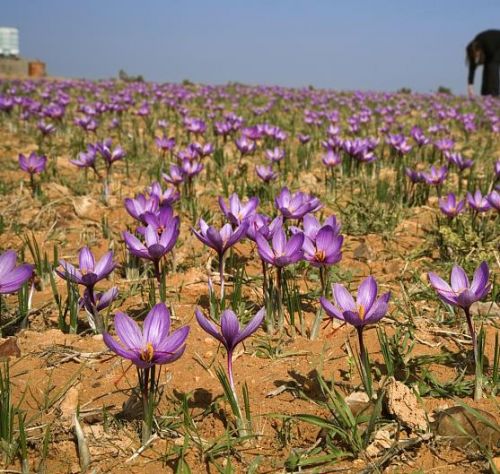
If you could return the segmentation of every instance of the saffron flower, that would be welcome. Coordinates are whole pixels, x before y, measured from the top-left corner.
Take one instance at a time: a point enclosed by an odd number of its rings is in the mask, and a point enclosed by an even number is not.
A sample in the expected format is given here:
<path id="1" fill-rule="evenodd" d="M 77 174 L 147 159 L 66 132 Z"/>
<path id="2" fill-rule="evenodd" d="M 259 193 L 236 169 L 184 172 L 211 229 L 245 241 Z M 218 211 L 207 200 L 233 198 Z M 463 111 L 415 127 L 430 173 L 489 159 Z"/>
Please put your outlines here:
<path id="1" fill-rule="evenodd" d="M 251 197 L 245 204 L 241 201 L 236 193 L 234 193 L 229 197 L 228 206 L 220 195 L 218 200 L 221 210 L 230 223 L 234 225 L 240 225 L 243 221 L 252 217 L 256 214 L 256 210 L 259 204 L 259 197 Z"/>
<path id="2" fill-rule="evenodd" d="M 150 223 L 145 227 L 144 234 L 145 243 L 142 243 L 137 237 L 126 231 L 123 232 L 123 237 L 128 250 L 132 255 L 152 261 L 154 266 L 155 276 L 159 282 L 161 278 L 159 263 L 163 256 L 170 252 L 175 245 L 180 232 L 179 225 L 179 216 L 169 220 L 170 225 L 164 228 L 162 226 L 156 227 Z"/>
<path id="3" fill-rule="evenodd" d="M 39 155 L 33 152 L 27 157 L 20 153 L 18 159 L 20 168 L 24 171 L 29 173 L 32 177 L 35 173 L 36 174 L 42 173 L 45 169 L 47 161 L 46 156 Z"/>
<path id="4" fill-rule="evenodd" d="M 272 237 L 272 248 L 264 236 L 258 232 L 255 235 L 257 245 L 257 249 L 261 259 L 267 263 L 279 268 L 295 263 L 302 259 L 303 255 L 302 247 L 304 240 L 304 233 L 297 233 L 291 236 L 289 240 L 287 240 L 283 227 L 279 227 L 275 231 Z"/>
<path id="5" fill-rule="evenodd" d="M 312 239 L 306 236 L 302 245 L 304 259 L 310 263 L 313 267 L 323 267 L 332 265 L 339 262 L 342 257 L 341 249 L 343 241 L 343 236 L 337 235 L 333 227 L 326 225 L 318 231 L 314 239 Z"/>
<path id="6" fill-rule="evenodd" d="M 164 303 L 158 303 L 151 309 L 145 319 L 142 331 L 136 322 L 124 312 L 117 312 L 114 319 L 115 329 L 120 342 L 117 342 L 107 331 L 103 335 L 104 342 L 110 350 L 130 361 L 140 369 L 150 368 L 154 365 L 161 365 L 173 362 L 182 356 L 185 350 L 185 342 L 189 332 L 189 326 L 184 326 L 170 334 L 170 312 Z"/>
<path id="7" fill-rule="evenodd" d="M 8 250 L 1 254 L 0 255 L 0 294 L 16 293 L 33 275 L 33 266 L 29 264 L 23 264 L 16 267 L 16 252 L 12 250 Z"/>
<path id="8" fill-rule="evenodd" d="M 94 314 L 94 307 L 98 312 L 110 306 L 113 301 L 117 298 L 118 294 L 118 289 L 115 287 L 113 287 L 108 290 L 104 292 L 98 292 L 91 295 L 87 287 L 85 290 L 83 296 L 80 300 L 80 307 L 84 307 L 89 313 Z"/>
<path id="9" fill-rule="evenodd" d="M 328 168 L 333 168 L 341 164 L 341 157 L 339 153 L 331 149 L 328 149 L 326 153 L 322 156 L 322 163 Z"/>
<path id="10" fill-rule="evenodd" d="M 257 176 L 263 181 L 267 183 L 274 180 L 278 177 L 278 174 L 273 170 L 271 166 L 259 165 L 257 165 L 255 169 L 256 171 Z"/>
<path id="11" fill-rule="evenodd" d="M 464 210 L 465 204 L 465 200 L 457 201 L 455 194 L 451 193 L 444 198 L 439 199 L 439 208 L 447 217 L 451 218 L 455 217 Z"/>
<path id="12" fill-rule="evenodd" d="M 320 298 L 320 303 L 327 314 L 331 317 L 349 323 L 357 329 L 361 360 L 365 363 L 367 359 L 363 338 L 363 330 L 365 326 L 376 323 L 384 317 L 388 309 L 388 303 L 391 295 L 390 292 L 385 293 L 377 299 L 378 289 L 376 281 L 372 276 L 369 276 L 362 281 L 358 288 L 356 302 L 349 292 L 343 285 L 335 283 L 332 287 L 332 291 L 335 304 L 323 297 Z"/>
<path id="13" fill-rule="evenodd" d="M 476 372 L 474 396 L 475 400 L 481 399 L 482 393 L 482 375 L 481 370 L 482 364 L 480 360 L 481 354 L 478 353 L 478 343 L 470 308 L 472 304 L 484 298 L 488 293 L 491 287 L 489 281 L 489 267 L 484 260 L 476 270 L 471 283 L 462 267 L 456 265 L 452 268 L 450 281 L 451 286 L 434 272 L 429 272 L 428 277 L 430 284 L 436 291 L 440 299 L 445 303 L 462 308 L 465 314 L 470 335 L 473 345 L 474 360 L 476 368 Z"/>
<path id="14" fill-rule="evenodd" d="M 200 218 L 198 223 L 200 230 L 192 229 L 195 236 L 203 243 L 217 252 L 219 261 L 219 270 L 221 285 L 221 301 L 224 297 L 224 256 L 226 251 L 244 237 L 248 227 L 248 222 L 244 221 L 237 227 L 234 230 L 230 223 L 224 225 L 219 231 L 214 226 L 209 226 L 204 220 Z"/>
<path id="15" fill-rule="evenodd" d="M 138 194 L 135 198 L 127 198 L 124 200 L 124 204 L 127 211 L 133 218 L 145 224 L 146 224 L 145 217 L 150 214 L 154 214 L 158 212 L 159 206 L 159 198 L 156 194 L 152 194 L 149 198 L 142 194 Z"/>
<path id="16" fill-rule="evenodd" d="M 497 210 L 498 211 L 500 211 L 500 194 L 497 190 L 493 190 L 490 194 L 486 196 L 486 198 L 491 207 Z"/>
<path id="17" fill-rule="evenodd" d="M 426 183 L 430 185 L 439 186 L 444 182 L 447 176 L 448 172 L 447 166 L 443 166 L 437 170 L 433 165 L 430 169 L 428 172 L 422 172 L 422 175 Z"/>
<path id="18" fill-rule="evenodd" d="M 302 219 L 307 214 L 311 212 L 315 212 L 320 209 L 322 205 L 319 199 L 301 192 L 300 191 L 294 194 L 291 193 L 288 188 L 284 187 L 275 199 L 275 206 L 281 213 L 285 219 Z"/>
<path id="19" fill-rule="evenodd" d="M 184 172 L 182 168 L 176 165 L 171 165 L 170 168 L 170 174 L 163 174 L 163 179 L 168 183 L 173 185 L 177 187 L 184 182 L 185 176 Z"/>
<path id="20" fill-rule="evenodd" d="M 265 156 L 271 163 L 275 163 L 281 161 L 285 156 L 285 150 L 281 148 L 277 147 L 273 148 L 275 149 L 268 149 L 264 151 Z"/>
<path id="21" fill-rule="evenodd" d="M 473 303 L 482 299 L 486 296 L 490 288 L 488 281 L 489 275 L 489 268 L 486 262 L 482 262 L 474 274 L 471 284 L 465 272 L 460 266 L 454 266 L 451 273 L 450 285 L 436 274 L 433 272 L 429 272 L 428 276 L 430 283 L 437 292 L 441 300 L 446 303 L 455 306 L 460 307 L 467 311 Z"/>
<path id="22" fill-rule="evenodd" d="M 483 197 L 480 190 L 476 190 L 474 194 L 468 192 L 466 196 L 467 202 L 470 208 L 479 213 L 487 212 L 491 208 L 491 204 L 486 198 L 486 196 Z"/>
<path id="23" fill-rule="evenodd" d="M 93 253 L 85 246 L 79 251 L 79 270 L 71 264 L 62 259 L 58 261 L 63 270 L 56 269 L 56 273 L 62 278 L 84 286 L 91 292 L 97 282 L 109 276 L 112 271 L 116 268 L 117 263 L 113 261 L 113 251 L 109 251 L 96 263 Z"/>
<path id="24" fill-rule="evenodd" d="M 220 318 L 221 324 L 220 331 L 213 322 L 212 322 L 198 309 L 195 310 L 196 319 L 203 330 L 219 341 L 225 348 L 227 352 L 227 367 L 228 375 L 231 387 L 234 393 L 233 360 L 233 353 L 236 346 L 255 332 L 261 325 L 265 316 L 265 308 L 261 308 L 256 314 L 248 323 L 244 328 L 241 328 L 238 318 L 232 310 L 224 310 Z"/>

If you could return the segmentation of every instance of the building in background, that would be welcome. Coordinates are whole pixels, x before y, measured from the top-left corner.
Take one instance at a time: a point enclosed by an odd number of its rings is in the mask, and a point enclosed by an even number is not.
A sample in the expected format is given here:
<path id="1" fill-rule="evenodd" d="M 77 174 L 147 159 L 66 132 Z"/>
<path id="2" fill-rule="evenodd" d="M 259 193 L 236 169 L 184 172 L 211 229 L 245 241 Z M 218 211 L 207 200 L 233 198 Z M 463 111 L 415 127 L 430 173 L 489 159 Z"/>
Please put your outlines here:
<path id="1" fill-rule="evenodd" d="M 29 77 L 37 78 L 46 76 L 46 68 L 45 63 L 39 60 L 32 60 L 24 58 L 20 55 L 19 40 L 19 29 L 11 27 L 0 27 L 0 77 L 18 78 Z"/>

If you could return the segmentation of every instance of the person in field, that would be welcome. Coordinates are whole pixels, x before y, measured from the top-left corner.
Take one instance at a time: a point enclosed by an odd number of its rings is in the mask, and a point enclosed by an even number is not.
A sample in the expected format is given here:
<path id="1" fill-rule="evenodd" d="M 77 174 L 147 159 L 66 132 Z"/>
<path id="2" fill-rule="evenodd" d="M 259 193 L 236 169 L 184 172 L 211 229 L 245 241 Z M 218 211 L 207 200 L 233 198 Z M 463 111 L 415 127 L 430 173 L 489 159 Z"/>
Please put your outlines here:
<path id="1" fill-rule="evenodd" d="M 483 65 L 483 72 L 481 90 L 481 95 L 499 96 L 500 82 L 500 30 L 495 30 L 491 29 L 480 33 L 466 46 L 466 59 L 469 65 L 468 82 L 468 94 L 470 98 L 474 96 L 473 86 L 475 71 L 478 65 Z"/>

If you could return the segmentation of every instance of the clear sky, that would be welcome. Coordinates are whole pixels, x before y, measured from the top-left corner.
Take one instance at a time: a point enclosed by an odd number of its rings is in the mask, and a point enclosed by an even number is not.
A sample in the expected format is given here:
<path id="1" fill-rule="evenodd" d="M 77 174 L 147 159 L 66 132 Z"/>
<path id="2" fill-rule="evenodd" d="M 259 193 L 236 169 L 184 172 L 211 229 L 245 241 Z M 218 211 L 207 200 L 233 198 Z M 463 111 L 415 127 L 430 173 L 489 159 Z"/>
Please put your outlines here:
<path id="1" fill-rule="evenodd" d="M 464 93 L 466 80 L 464 47 L 480 31 L 491 28 L 500 29 L 500 0 L 196 0 L 3 0 L 0 4 L 0 25 L 19 27 L 21 55 L 44 60 L 51 75 L 69 77 L 104 78 L 115 77 L 121 68 L 130 74 L 142 74 L 147 80 L 177 82 L 185 79 L 206 83 L 224 83 L 229 81 L 297 86 L 311 85 L 335 89 L 395 90 L 403 86 L 424 92 L 435 90 L 440 84 L 451 88 L 455 93 Z M 481 83 L 478 70 L 476 89 Z"/>

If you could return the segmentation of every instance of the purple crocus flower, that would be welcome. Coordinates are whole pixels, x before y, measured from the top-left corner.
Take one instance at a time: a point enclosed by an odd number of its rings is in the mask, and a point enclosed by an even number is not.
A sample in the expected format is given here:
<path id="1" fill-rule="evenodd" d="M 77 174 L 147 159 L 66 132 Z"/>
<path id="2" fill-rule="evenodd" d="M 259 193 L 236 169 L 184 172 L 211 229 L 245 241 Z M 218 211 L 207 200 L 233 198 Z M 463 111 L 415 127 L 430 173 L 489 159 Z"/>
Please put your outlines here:
<path id="1" fill-rule="evenodd" d="M 480 190 L 476 190 L 474 194 L 468 192 L 466 196 L 467 202 L 470 208 L 479 213 L 485 212 L 491 209 L 491 205 L 484 195 L 484 198 Z"/>
<path id="2" fill-rule="evenodd" d="M 451 286 L 445 281 L 433 272 L 429 272 L 428 277 L 430 283 L 437 293 L 440 299 L 445 303 L 462 308 L 465 314 L 469 331 L 473 345 L 474 360 L 476 364 L 482 355 L 478 354 L 478 349 L 476 333 L 470 309 L 472 304 L 484 298 L 488 293 L 491 287 L 489 281 L 489 267 L 484 260 L 475 271 L 472 282 L 470 282 L 463 268 L 456 266 L 452 268 L 450 281 Z M 476 382 L 474 396 L 476 400 L 481 398 L 481 377 L 476 377 Z"/>
<path id="3" fill-rule="evenodd" d="M 138 194 L 135 198 L 127 198 L 124 200 L 124 204 L 127 211 L 132 217 L 141 222 L 145 224 L 146 223 L 145 216 L 152 213 L 153 214 L 157 213 L 159 206 L 159 197 L 153 193 L 149 198 L 142 194 Z"/>
<path id="4" fill-rule="evenodd" d="M 425 181 L 425 179 L 422 172 L 415 170 L 412 169 L 407 167 L 406 169 L 405 167 L 405 173 L 412 183 L 417 184 Z"/>
<path id="5" fill-rule="evenodd" d="M 202 163 L 196 160 L 190 160 L 186 158 L 183 158 L 181 164 L 181 168 L 184 175 L 188 177 L 188 179 L 192 179 L 193 177 L 197 175 L 203 170 L 204 166 Z"/>
<path id="6" fill-rule="evenodd" d="M 76 159 L 69 161 L 74 165 L 80 168 L 92 168 L 97 175 L 96 160 L 97 156 L 95 147 L 92 145 L 88 145 L 86 151 L 78 153 L 78 155 Z"/>
<path id="7" fill-rule="evenodd" d="M 218 200 L 221 210 L 227 219 L 234 225 L 240 225 L 243 221 L 248 219 L 255 215 L 259 202 L 259 197 L 251 197 L 244 205 L 235 192 L 229 198 L 228 206 L 220 195 Z"/>
<path id="8" fill-rule="evenodd" d="M 332 215 L 326 219 L 322 223 L 312 214 L 306 214 L 303 219 L 303 230 L 297 227 L 293 226 L 290 227 L 291 232 L 294 233 L 303 232 L 305 236 L 314 241 L 318 232 L 321 228 L 325 226 L 329 226 L 333 228 L 335 235 L 340 235 L 341 225 L 337 220 L 336 216 Z"/>
<path id="9" fill-rule="evenodd" d="M 450 164 L 454 164 L 459 170 L 461 172 L 465 171 L 464 170 L 472 167 L 474 162 L 470 159 L 465 159 L 460 153 L 454 152 L 445 152 L 445 155 L 447 159 Z"/>
<path id="10" fill-rule="evenodd" d="M 42 120 L 40 120 L 37 125 L 38 130 L 39 129 L 43 136 L 47 136 L 55 132 L 56 128 L 54 124 L 48 123 Z"/>
<path id="11" fill-rule="evenodd" d="M 184 172 L 182 168 L 176 165 L 171 165 L 170 168 L 170 174 L 163 174 L 163 179 L 168 183 L 173 185 L 177 187 L 178 186 L 184 182 L 185 176 Z"/>
<path id="12" fill-rule="evenodd" d="M 327 224 L 318 231 L 314 239 L 305 236 L 302 248 L 304 256 L 304 260 L 308 261 L 313 267 L 323 267 L 332 265 L 340 261 L 342 257 L 341 249 L 343 241 L 343 237 L 335 233 L 335 229 Z"/>
<path id="13" fill-rule="evenodd" d="M 486 198 L 491 207 L 497 210 L 498 211 L 500 211 L 500 194 L 498 191 L 494 190 L 486 196 Z"/>
<path id="14" fill-rule="evenodd" d="M 328 168 L 333 168 L 341 164 L 341 157 L 339 153 L 331 149 L 328 149 L 326 153 L 322 156 L 322 163 Z"/>
<path id="15" fill-rule="evenodd" d="M 8 250 L 1 254 L 0 255 L 0 294 L 5 294 L 17 292 L 33 275 L 33 266 L 29 264 L 23 264 L 17 267 L 16 266 L 16 252 L 12 250 Z"/>
<path id="16" fill-rule="evenodd" d="M 195 310 L 196 318 L 201 328 L 221 343 L 225 348 L 227 352 L 227 361 L 228 375 L 231 387 L 234 393 L 234 382 L 232 364 L 233 353 L 236 346 L 255 332 L 261 325 L 266 313 L 263 307 L 248 323 L 244 328 L 241 328 L 238 318 L 232 310 L 225 310 L 220 317 L 221 325 L 220 331 L 213 322 L 212 322 L 198 309 Z"/>
<path id="17" fill-rule="evenodd" d="M 437 170 L 433 165 L 428 172 L 422 172 L 422 175 L 426 183 L 430 185 L 439 186 L 444 182 L 448 174 L 448 170 L 447 166 L 443 166 Z"/>
<path id="18" fill-rule="evenodd" d="M 107 277 L 116 268 L 117 263 L 113 261 L 113 251 L 109 251 L 96 263 L 93 253 L 85 246 L 79 251 L 79 270 L 64 260 L 59 260 L 62 270 L 56 269 L 56 273 L 62 278 L 84 286 L 92 292 L 94 287 L 97 282 Z"/>
<path id="19" fill-rule="evenodd" d="M 281 148 L 277 147 L 273 148 L 275 149 L 266 149 L 264 153 L 266 158 L 273 163 L 275 163 L 281 161 L 285 156 L 285 150 Z"/>
<path id="20" fill-rule="evenodd" d="M 257 176 L 263 181 L 267 183 L 274 180 L 278 177 L 278 173 L 277 173 L 273 170 L 271 166 L 257 165 L 255 169 L 256 171 Z"/>
<path id="21" fill-rule="evenodd" d="M 242 157 L 243 156 L 248 155 L 253 153 L 256 149 L 256 145 L 254 141 L 250 140 L 246 135 L 244 135 L 239 138 L 235 140 L 235 144 L 239 151 Z"/>
<path id="22" fill-rule="evenodd" d="M 283 227 L 278 227 L 272 235 L 272 248 L 265 237 L 257 231 L 255 234 L 255 238 L 257 245 L 257 249 L 261 259 L 265 262 L 279 268 L 295 263 L 302 259 L 303 255 L 302 247 L 304 240 L 304 233 L 295 233 L 288 241 L 287 239 Z"/>
<path id="23" fill-rule="evenodd" d="M 456 216 L 464 210 L 465 204 L 465 199 L 457 202 L 455 194 L 451 193 L 445 198 L 441 198 L 439 201 L 439 208 L 444 214 L 450 218 L 452 218 Z"/>
<path id="24" fill-rule="evenodd" d="M 176 202 L 180 199 L 180 194 L 175 188 L 169 187 L 164 191 L 161 186 L 158 182 L 154 182 L 149 186 L 148 191 L 152 197 L 154 195 L 158 199 L 160 207 L 169 206 Z"/>
<path id="25" fill-rule="evenodd" d="M 31 175 L 42 173 L 45 169 L 47 161 L 46 156 L 42 156 L 32 152 L 28 157 L 20 153 L 18 159 L 20 168 Z"/>
<path id="26" fill-rule="evenodd" d="M 376 323 L 384 317 L 388 309 L 388 302 L 390 298 L 390 292 L 385 293 L 377 299 L 378 289 L 376 281 L 372 276 L 369 276 L 362 281 L 358 288 L 356 302 L 344 285 L 335 283 L 332 287 L 335 305 L 322 296 L 320 299 L 320 303 L 327 314 L 331 317 L 350 324 L 356 328 L 360 347 L 360 355 L 362 361 L 367 361 L 367 356 L 364 345 L 362 332 L 365 326 Z"/>
<path id="27" fill-rule="evenodd" d="M 171 151 L 175 147 L 176 141 L 174 137 L 168 137 L 165 135 L 161 136 L 163 137 L 155 137 L 155 142 L 158 149 L 163 152 Z"/>
<path id="28" fill-rule="evenodd" d="M 281 213 L 285 219 L 301 219 L 306 213 L 315 212 L 320 209 L 322 205 L 318 198 L 306 194 L 299 191 L 293 195 L 286 186 L 275 199 L 275 206 Z"/>
<path id="29" fill-rule="evenodd" d="M 496 161 L 494 167 L 494 172 L 497 179 L 500 178 L 500 159 Z"/>
<path id="30" fill-rule="evenodd" d="M 214 226 L 209 226 L 204 220 L 200 218 L 198 223 L 200 230 L 192 229 L 195 236 L 203 243 L 217 252 L 219 261 L 219 269 L 221 284 L 221 301 L 224 296 L 224 255 L 227 250 L 238 242 L 244 237 L 248 227 L 248 222 L 244 221 L 237 227 L 234 230 L 230 223 L 224 225 L 219 232 Z"/>
<path id="31" fill-rule="evenodd" d="M 120 344 L 107 331 L 103 335 L 104 342 L 110 350 L 122 357 L 129 360 L 140 369 L 150 368 L 154 365 L 161 365 L 173 362 L 182 356 L 185 350 L 185 342 L 189 332 L 189 326 L 182 327 L 170 334 L 170 312 L 164 303 L 159 303 L 151 309 L 145 319 L 142 331 L 134 320 L 123 312 L 117 312 L 114 319 L 116 332 L 120 341 Z"/>
<path id="32" fill-rule="evenodd" d="M 272 220 L 268 216 L 261 214 L 256 214 L 248 220 L 248 227 L 246 235 L 249 239 L 255 242 L 256 240 L 255 236 L 257 232 L 258 233 L 263 236 L 266 240 L 270 240 L 276 229 L 281 228 L 283 224 L 283 218 L 280 216 L 278 216 Z"/>
<path id="33" fill-rule="evenodd" d="M 172 250 L 176 242 L 179 235 L 179 217 L 175 217 L 168 220 L 169 224 L 164 229 L 162 225 L 156 226 L 151 223 L 147 225 L 144 231 L 145 245 L 137 237 L 126 231 L 123 232 L 123 237 L 128 250 L 132 255 L 152 261 L 154 265 L 155 275 L 160 280 L 159 263 L 162 257 Z M 168 212 L 166 208 L 163 212 Z"/>
<path id="34" fill-rule="evenodd" d="M 421 147 L 428 144 L 430 141 L 430 139 L 426 137 L 425 136 L 421 128 L 416 126 L 414 127 L 413 127 L 410 133 L 412 137 L 418 146 Z"/>
<path id="35" fill-rule="evenodd" d="M 89 313 L 93 314 L 95 309 L 99 312 L 106 308 L 110 306 L 113 301 L 117 298 L 118 294 L 118 289 L 115 287 L 113 287 L 108 290 L 104 292 L 98 292 L 91 295 L 88 288 L 85 289 L 83 297 L 80 300 L 80 307 L 84 307 Z"/>
<path id="36" fill-rule="evenodd" d="M 342 285 L 337 283 L 332 286 L 332 290 L 335 302 L 335 305 L 323 297 L 320 300 L 321 304 L 329 316 L 348 323 L 357 328 L 376 323 L 383 318 L 387 311 L 388 303 L 390 296 L 390 291 L 384 294 L 376 300 L 378 291 L 377 284 L 373 277 L 369 275 L 360 285 L 358 289 L 356 303 L 346 288 Z"/>
<path id="37" fill-rule="evenodd" d="M 310 135 L 305 134 L 301 133 L 299 133 L 298 132 L 297 137 L 301 144 L 307 144 L 311 139 Z"/>
<path id="38" fill-rule="evenodd" d="M 97 151 L 101 154 L 104 159 L 105 159 L 107 168 L 110 169 L 111 165 L 115 162 L 121 160 L 125 157 L 125 152 L 122 147 L 118 146 L 112 149 L 112 144 L 111 139 L 108 138 L 96 144 Z"/>
<path id="39" fill-rule="evenodd" d="M 429 272 L 428 277 L 430 283 L 437 292 L 441 300 L 446 303 L 455 306 L 468 310 L 473 303 L 482 299 L 486 296 L 490 289 L 489 278 L 489 267 L 484 260 L 476 270 L 471 284 L 465 272 L 460 266 L 454 266 L 451 272 L 451 286 L 445 281 L 433 272 Z"/>

